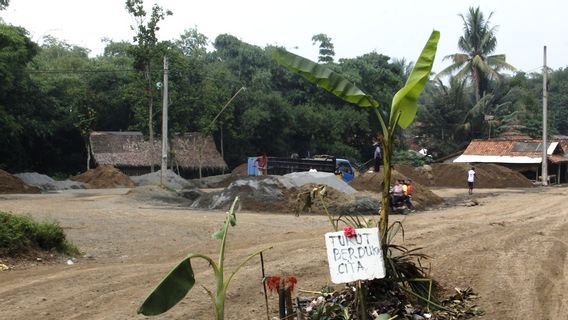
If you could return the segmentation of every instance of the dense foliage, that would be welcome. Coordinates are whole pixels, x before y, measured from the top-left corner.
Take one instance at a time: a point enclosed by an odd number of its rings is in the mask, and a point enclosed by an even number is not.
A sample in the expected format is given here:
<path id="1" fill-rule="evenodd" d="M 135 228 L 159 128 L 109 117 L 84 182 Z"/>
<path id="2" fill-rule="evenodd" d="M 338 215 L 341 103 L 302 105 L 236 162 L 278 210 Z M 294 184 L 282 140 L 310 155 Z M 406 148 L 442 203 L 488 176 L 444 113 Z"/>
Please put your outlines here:
<path id="1" fill-rule="evenodd" d="M 10 256 L 21 255 L 33 250 L 44 250 L 48 251 L 53 250 L 71 255 L 75 255 L 79 254 L 78 249 L 72 244 L 67 241 L 63 228 L 57 222 L 48 222 L 40 223 L 27 216 L 15 215 L 0 211 L 0 256 Z"/>
<path id="2" fill-rule="evenodd" d="M 176 39 L 164 41 L 155 40 L 153 53 L 146 55 L 140 52 L 140 43 L 107 41 L 104 53 L 96 57 L 90 56 L 88 50 L 48 36 L 37 45 L 23 27 L 0 24 L 0 168 L 13 172 L 31 170 L 49 174 L 61 173 L 74 174 L 86 170 L 88 134 L 92 131 L 115 131 L 140 130 L 149 136 L 149 97 L 154 105 L 151 122 L 155 133 L 161 131 L 161 88 L 155 85 L 163 80 L 161 73 L 163 54 L 169 59 L 170 132 L 211 131 L 220 150 L 223 145 L 225 159 L 232 168 L 246 161 L 246 157 L 262 152 L 275 156 L 331 154 L 348 158 L 356 163 L 364 163 L 372 157 L 372 140 L 380 130 L 371 113 L 346 104 L 301 78 L 279 67 L 271 58 L 274 47 L 268 46 L 264 48 L 248 44 L 229 34 L 218 35 L 212 42 L 194 28 L 188 29 Z M 397 134 L 396 149 L 427 148 L 435 158 L 450 154 L 464 148 L 471 139 L 493 137 L 503 132 L 516 131 L 537 137 L 541 133 L 542 78 L 540 74 L 516 73 L 484 78 L 481 93 L 471 77 L 457 77 L 430 82 L 420 100 L 417 120 L 404 135 Z M 396 90 L 405 83 L 409 65 L 403 60 L 396 60 L 374 51 L 355 58 L 333 60 L 333 43 L 324 33 L 314 36 L 313 41 L 319 44 L 326 66 L 345 76 L 383 105 L 389 105 Z M 549 120 L 550 132 L 568 135 L 568 90 L 568 69 L 551 70 L 550 79 Z M 212 125 L 212 121 L 231 97 L 242 87 L 246 88 L 233 100 Z M 152 69 L 144 73 L 145 65 Z M 493 120 L 485 120 L 487 114 Z"/>

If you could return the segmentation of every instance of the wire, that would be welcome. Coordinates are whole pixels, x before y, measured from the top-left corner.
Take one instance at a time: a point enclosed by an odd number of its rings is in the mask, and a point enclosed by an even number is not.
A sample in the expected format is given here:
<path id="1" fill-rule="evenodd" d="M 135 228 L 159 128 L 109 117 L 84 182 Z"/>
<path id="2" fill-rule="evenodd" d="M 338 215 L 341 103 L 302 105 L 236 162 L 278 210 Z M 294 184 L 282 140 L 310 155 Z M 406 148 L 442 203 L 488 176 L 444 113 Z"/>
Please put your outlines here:
<path id="1" fill-rule="evenodd" d="M 28 70 L 28 73 L 33 74 L 72 74 L 105 73 L 115 73 L 122 72 L 127 73 L 138 72 L 142 72 L 134 69 L 101 69 L 97 70 L 79 69 L 55 69 L 53 70 Z M 170 75 L 175 74 L 180 74 L 181 69 L 170 68 L 169 70 Z M 199 78 L 210 80 L 218 80 L 220 79 L 208 76 L 202 76 Z M 242 84 L 239 80 L 223 79 L 224 81 Z M 153 69 L 152 71 L 157 72 L 161 72 L 163 69 Z"/>
<path id="2" fill-rule="evenodd" d="M 137 72 L 137 70 L 131 69 L 116 69 L 112 70 L 108 69 L 109 70 L 88 70 L 74 69 L 76 70 L 68 69 L 61 69 L 59 70 L 29 70 L 28 72 L 31 74 L 59 74 L 70 73 L 68 74 L 77 73 L 102 73 L 109 72 L 107 73 L 120 72 Z"/>

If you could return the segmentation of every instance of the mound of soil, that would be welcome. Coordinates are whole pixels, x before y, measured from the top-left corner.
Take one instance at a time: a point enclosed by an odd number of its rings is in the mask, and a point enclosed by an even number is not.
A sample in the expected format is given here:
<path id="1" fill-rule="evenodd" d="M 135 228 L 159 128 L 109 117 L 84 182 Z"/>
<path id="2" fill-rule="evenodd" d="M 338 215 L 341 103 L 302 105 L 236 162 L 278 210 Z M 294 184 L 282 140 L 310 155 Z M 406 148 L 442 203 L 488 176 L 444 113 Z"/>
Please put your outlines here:
<path id="1" fill-rule="evenodd" d="M 171 189 L 178 190 L 191 186 L 191 184 L 186 180 L 171 170 L 166 170 L 162 176 L 161 169 L 157 171 L 152 173 L 145 174 L 140 176 L 134 176 L 130 179 L 138 186 L 149 186 L 147 185 L 159 186 L 161 182 L 167 187 Z"/>
<path id="2" fill-rule="evenodd" d="M 228 186 L 232 182 L 236 180 L 236 177 L 231 174 L 224 174 L 222 175 L 218 175 L 210 176 L 188 180 L 186 181 L 191 185 L 189 188 L 193 187 L 202 188 L 223 188 Z"/>
<path id="3" fill-rule="evenodd" d="M 331 214 L 335 216 L 346 215 L 371 215 L 375 214 L 379 211 L 380 203 L 380 199 L 376 194 L 366 193 L 352 194 L 343 192 L 335 189 L 329 186 L 325 187 L 325 194 L 322 199 L 316 194 L 315 199 L 310 197 L 310 192 L 315 188 L 319 186 L 318 184 L 306 184 L 300 187 L 287 189 L 287 194 L 292 211 L 298 215 L 307 213 L 324 214 L 326 209 Z"/>
<path id="4" fill-rule="evenodd" d="M 142 202 L 147 202 L 153 204 L 162 204 L 164 203 L 173 205 L 186 206 L 190 205 L 190 201 L 174 191 L 169 190 L 156 185 L 145 185 L 141 186 L 138 186 L 131 189 L 126 193 L 127 196 L 138 200 Z"/>
<path id="5" fill-rule="evenodd" d="M 109 165 L 102 165 L 95 168 L 96 169 L 91 169 L 77 176 L 71 177 L 71 180 L 82 182 L 87 184 L 89 188 L 100 189 L 109 188 L 130 187 L 128 188 L 134 187 L 134 182 L 126 175 L 119 170 Z"/>
<path id="6" fill-rule="evenodd" d="M 203 188 L 223 188 L 228 187 L 231 183 L 240 179 L 248 176 L 248 167 L 247 163 L 243 163 L 232 170 L 231 174 L 224 175 L 221 177 L 215 178 L 211 178 L 214 180 L 204 181 L 202 180 L 201 182 L 194 184 L 198 187 Z"/>
<path id="7" fill-rule="evenodd" d="M 257 212 L 290 213 L 310 212 L 315 213 L 325 213 L 322 204 L 317 198 L 309 207 L 305 206 L 307 198 L 311 189 L 321 184 L 312 182 L 300 183 L 305 180 L 305 177 L 294 182 L 290 182 L 293 177 L 284 178 L 280 176 L 257 176 L 240 178 L 234 181 L 224 190 L 215 192 L 200 192 L 188 190 L 189 194 L 183 194 L 184 197 L 193 201 L 190 207 L 196 209 L 228 209 L 235 197 L 239 195 L 241 209 Z M 357 194 L 347 193 L 329 186 L 326 187 L 325 205 L 331 214 L 373 214 L 378 212 L 378 198 L 364 194 Z M 301 184 L 298 186 L 294 183 Z"/>
<path id="8" fill-rule="evenodd" d="M 418 180 L 411 176 L 407 176 L 396 170 L 391 170 L 391 184 L 394 184 L 395 180 L 403 180 L 412 179 L 413 181 L 414 192 L 412 196 L 412 201 L 415 207 L 419 209 L 423 209 L 430 206 L 441 204 L 444 200 L 435 194 L 427 187 L 421 184 Z M 382 171 L 377 173 L 373 172 L 367 172 L 357 177 L 357 178 L 350 182 L 350 185 L 357 190 L 362 191 L 370 191 L 378 193 L 382 193 L 383 177 Z"/>
<path id="9" fill-rule="evenodd" d="M 244 177 L 248 175 L 248 167 L 247 163 L 244 163 L 234 168 L 231 173 L 232 176 L 240 177 Z"/>
<path id="10" fill-rule="evenodd" d="M 40 189 L 35 187 L 30 186 L 25 183 L 19 178 L 12 175 L 5 171 L 0 169 L 0 194 L 4 194 L 27 193 L 40 193 Z"/>
<path id="11" fill-rule="evenodd" d="M 236 180 L 223 190 L 218 192 L 205 193 L 191 204 L 191 208 L 210 209 L 228 209 L 237 195 L 240 199 L 240 205 L 242 209 L 252 211 L 283 212 L 290 212 L 288 198 L 284 192 L 285 188 L 280 182 L 277 177 L 271 176 L 264 176 L 262 177 L 247 177 Z"/>
<path id="12" fill-rule="evenodd" d="M 434 164 L 421 167 L 413 167 L 405 165 L 395 166 L 396 170 L 425 186 L 436 187 L 465 188 L 467 185 L 467 172 L 472 166 L 468 164 Z M 475 188 L 524 188 L 533 187 L 532 182 L 521 174 L 506 167 L 494 164 L 479 164 L 474 165 L 476 173 Z"/>

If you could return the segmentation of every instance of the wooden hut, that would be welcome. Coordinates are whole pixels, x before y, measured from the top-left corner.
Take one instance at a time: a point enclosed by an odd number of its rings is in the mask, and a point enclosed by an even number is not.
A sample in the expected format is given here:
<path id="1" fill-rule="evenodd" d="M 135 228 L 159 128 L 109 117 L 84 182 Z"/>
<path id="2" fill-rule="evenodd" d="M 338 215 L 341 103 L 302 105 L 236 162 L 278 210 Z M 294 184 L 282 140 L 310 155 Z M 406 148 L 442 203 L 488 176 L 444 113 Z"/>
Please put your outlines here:
<path id="1" fill-rule="evenodd" d="M 141 132 L 92 132 L 90 136 L 90 143 L 94 162 L 98 165 L 112 165 L 129 175 L 141 175 L 151 172 L 151 166 L 154 165 L 155 170 L 159 170 L 161 165 L 161 139 L 155 139 L 153 151 L 149 142 L 145 140 Z M 203 176 L 219 174 L 227 170 L 227 166 L 217 149 L 212 136 L 205 136 L 200 133 L 188 133 L 183 135 L 175 135 L 170 141 L 168 168 L 172 169 L 185 178 L 193 178 L 199 175 L 200 163 Z"/>

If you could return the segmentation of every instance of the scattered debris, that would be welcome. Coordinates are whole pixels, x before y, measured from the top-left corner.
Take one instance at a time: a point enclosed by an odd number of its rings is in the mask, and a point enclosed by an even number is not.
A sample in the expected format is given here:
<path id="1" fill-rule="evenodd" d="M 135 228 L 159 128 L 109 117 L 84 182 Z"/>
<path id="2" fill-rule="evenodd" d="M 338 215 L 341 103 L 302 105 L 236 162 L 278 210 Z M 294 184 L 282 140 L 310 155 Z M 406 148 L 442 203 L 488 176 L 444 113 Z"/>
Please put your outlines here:
<path id="1" fill-rule="evenodd" d="M 479 202 L 475 199 L 468 199 L 464 201 L 463 205 L 467 207 L 470 207 L 479 205 Z"/>
<path id="2" fill-rule="evenodd" d="M 471 288 L 460 289 L 456 288 L 456 294 L 445 299 L 439 302 L 444 309 L 437 309 L 432 306 L 429 308 L 396 286 L 391 286 L 387 289 L 384 285 L 379 291 L 371 282 L 367 299 L 367 305 L 371 315 L 376 317 L 380 314 L 387 314 L 398 319 L 422 320 L 426 319 L 441 320 L 461 320 L 474 318 L 485 314 L 477 306 L 475 301 L 477 297 Z M 356 287 L 351 284 L 346 284 L 345 288 L 338 291 L 334 291 L 326 293 L 327 288 L 319 296 L 313 297 L 299 297 L 299 306 L 302 312 L 310 317 L 315 314 L 322 314 L 322 312 L 331 312 L 334 314 L 343 314 L 347 309 L 349 313 L 357 309 L 356 304 Z"/>

